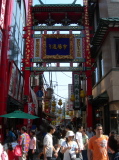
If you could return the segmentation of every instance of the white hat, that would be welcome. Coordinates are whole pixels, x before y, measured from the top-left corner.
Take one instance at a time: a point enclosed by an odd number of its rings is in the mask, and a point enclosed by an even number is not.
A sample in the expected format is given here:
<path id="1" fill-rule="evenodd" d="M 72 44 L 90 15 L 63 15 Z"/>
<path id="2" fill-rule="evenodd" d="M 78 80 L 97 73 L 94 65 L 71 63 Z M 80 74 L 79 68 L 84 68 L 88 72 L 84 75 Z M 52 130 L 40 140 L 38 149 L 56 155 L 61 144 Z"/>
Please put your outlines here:
<path id="1" fill-rule="evenodd" d="M 73 136 L 74 136 L 74 132 L 73 131 L 69 131 L 66 133 L 66 137 Z"/>

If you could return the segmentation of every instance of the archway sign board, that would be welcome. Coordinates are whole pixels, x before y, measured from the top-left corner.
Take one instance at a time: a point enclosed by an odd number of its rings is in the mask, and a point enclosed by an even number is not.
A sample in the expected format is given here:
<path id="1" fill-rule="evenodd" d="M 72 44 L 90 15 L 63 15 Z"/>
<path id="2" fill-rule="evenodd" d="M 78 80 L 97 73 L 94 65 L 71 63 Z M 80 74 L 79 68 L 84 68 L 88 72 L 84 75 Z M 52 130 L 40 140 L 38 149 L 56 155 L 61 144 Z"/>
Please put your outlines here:
<path id="1" fill-rule="evenodd" d="M 82 58 L 83 62 L 85 60 L 82 57 L 82 39 L 78 37 L 74 37 L 76 36 L 72 34 L 44 34 L 40 37 L 42 38 L 34 38 L 34 59 L 36 58 L 40 58 L 44 60 L 48 60 L 50 59 L 55 60 L 53 59 L 60 60 L 75 60 L 73 59 L 77 58 Z M 78 59 L 76 61 L 77 63 Z"/>

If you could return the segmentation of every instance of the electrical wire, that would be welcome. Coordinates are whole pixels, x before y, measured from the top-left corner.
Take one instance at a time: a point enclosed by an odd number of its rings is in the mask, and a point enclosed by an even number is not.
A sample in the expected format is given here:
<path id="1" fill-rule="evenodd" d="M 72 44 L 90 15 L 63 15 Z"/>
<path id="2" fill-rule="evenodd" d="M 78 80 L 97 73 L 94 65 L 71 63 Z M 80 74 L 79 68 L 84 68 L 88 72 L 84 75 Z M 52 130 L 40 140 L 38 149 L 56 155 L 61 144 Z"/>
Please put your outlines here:
<path id="1" fill-rule="evenodd" d="M 68 75 L 61 71 L 64 75 L 70 78 L 73 78 L 69 76 Z"/>
<path id="2" fill-rule="evenodd" d="M 68 99 L 63 97 L 62 97 L 55 93 L 54 94 L 61 98 L 66 99 Z"/>

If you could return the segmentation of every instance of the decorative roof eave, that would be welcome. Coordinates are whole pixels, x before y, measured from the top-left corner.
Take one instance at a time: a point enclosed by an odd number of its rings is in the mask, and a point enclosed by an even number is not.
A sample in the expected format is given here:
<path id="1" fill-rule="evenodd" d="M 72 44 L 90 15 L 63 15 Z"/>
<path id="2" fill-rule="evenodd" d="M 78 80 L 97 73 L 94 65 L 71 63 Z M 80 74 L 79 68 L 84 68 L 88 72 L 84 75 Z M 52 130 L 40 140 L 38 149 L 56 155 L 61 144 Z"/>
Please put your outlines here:
<path id="1" fill-rule="evenodd" d="M 114 28 L 114 29 L 118 27 L 119 27 L 119 18 L 103 18 L 101 19 L 100 19 L 97 29 L 91 42 L 91 45 L 96 46 L 100 46 L 102 43 L 104 39 L 107 34 L 107 33 L 110 28 Z"/>
<path id="2" fill-rule="evenodd" d="M 79 4 L 45 4 L 43 5 L 36 5 L 32 7 L 32 11 L 33 13 L 38 12 L 53 12 L 51 11 L 56 12 L 69 12 L 67 11 L 74 12 L 84 12 L 84 7 Z"/>

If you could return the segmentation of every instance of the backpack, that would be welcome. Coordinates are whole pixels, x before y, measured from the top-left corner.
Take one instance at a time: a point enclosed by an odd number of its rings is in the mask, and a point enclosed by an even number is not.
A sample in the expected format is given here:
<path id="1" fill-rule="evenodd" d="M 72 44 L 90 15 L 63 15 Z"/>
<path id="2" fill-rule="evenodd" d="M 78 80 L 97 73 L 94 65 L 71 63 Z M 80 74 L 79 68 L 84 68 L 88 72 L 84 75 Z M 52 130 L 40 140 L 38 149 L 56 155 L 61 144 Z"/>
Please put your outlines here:
<path id="1" fill-rule="evenodd" d="M 1 159 L 4 160 L 8 160 L 8 156 L 6 151 L 3 150 L 2 154 L 1 155 Z"/>

